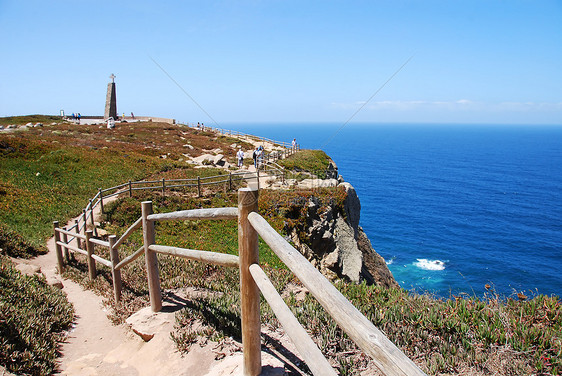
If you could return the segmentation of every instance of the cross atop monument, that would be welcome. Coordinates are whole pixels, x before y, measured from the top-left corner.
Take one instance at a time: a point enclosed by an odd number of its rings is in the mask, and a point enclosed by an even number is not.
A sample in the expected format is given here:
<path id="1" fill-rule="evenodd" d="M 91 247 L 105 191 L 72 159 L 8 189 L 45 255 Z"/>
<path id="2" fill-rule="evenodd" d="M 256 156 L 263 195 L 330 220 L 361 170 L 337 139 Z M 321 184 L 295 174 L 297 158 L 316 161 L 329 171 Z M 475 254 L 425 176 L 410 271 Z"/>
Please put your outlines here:
<path id="1" fill-rule="evenodd" d="M 112 82 L 113 84 L 114 82 L 114 80 L 116 77 L 113 73 L 108 77 L 111 78 Z"/>

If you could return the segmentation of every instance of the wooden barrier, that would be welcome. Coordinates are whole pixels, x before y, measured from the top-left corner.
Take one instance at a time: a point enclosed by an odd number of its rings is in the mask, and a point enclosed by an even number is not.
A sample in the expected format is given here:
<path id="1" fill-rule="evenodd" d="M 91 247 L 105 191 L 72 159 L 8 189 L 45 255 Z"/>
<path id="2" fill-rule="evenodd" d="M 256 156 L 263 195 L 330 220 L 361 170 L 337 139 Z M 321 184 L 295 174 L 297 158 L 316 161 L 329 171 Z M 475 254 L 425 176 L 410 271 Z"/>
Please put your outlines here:
<path id="1" fill-rule="evenodd" d="M 79 222 L 75 222 L 75 232 L 59 228 L 58 222 L 53 222 L 54 227 L 58 269 L 61 273 L 65 264 L 61 253 L 69 250 L 85 254 L 87 258 L 89 279 L 93 280 L 96 276 L 96 261 L 112 269 L 115 302 L 120 305 L 122 285 L 120 269 L 132 262 L 144 252 L 152 312 L 159 312 L 162 307 L 162 295 L 160 284 L 157 253 L 174 256 L 231 267 L 239 267 L 240 277 L 241 315 L 243 354 L 243 376 L 258 376 L 261 372 L 261 330 L 259 304 L 259 293 L 261 292 L 312 371 L 314 375 L 336 375 L 334 370 L 285 304 L 259 265 L 258 234 L 301 281 L 338 324 L 363 351 L 371 356 L 376 366 L 386 375 L 425 375 L 422 371 L 364 316 L 314 267 L 258 214 L 258 189 L 243 188 L 238 190 L 238 207 L 186 210 L 169 213 L 153 214 L 152 202 L 146 201 L 141 204 L 142 216 L 131 225 L 119 239 L 114 235 L 109 236 L 108 241 L 93 238 L 93 230 L 85 230 L 89 216 L 93 223 L 93 208 L 104 199 L 103 193 L 100 189 L 98 203 L 91 199 L 83 214 L 85 235 L 80 234 Z M 238 219 L 238 238 L 239 256 L 160 245 L 155 244 L 155 222 L 177 220 L 227 220 Z M 143 231 L 143 246 L 120 262 L 118 248 L 131 233 L 142 226 Z M 94 245 L 109 247 L 111 261 L 94 254 Z M 75 237 L 78 243 L 84 239 L 86 251 L 69 244 L 68 236 Z M 202 179 L 197 178 L 199 193 Z M 233 180 L 231 174 L 225 182 Z M 165 185 L 164 180 L 161 187 L 164 193 Z M 133 183 L 129 181 L 129 193 Z"/>

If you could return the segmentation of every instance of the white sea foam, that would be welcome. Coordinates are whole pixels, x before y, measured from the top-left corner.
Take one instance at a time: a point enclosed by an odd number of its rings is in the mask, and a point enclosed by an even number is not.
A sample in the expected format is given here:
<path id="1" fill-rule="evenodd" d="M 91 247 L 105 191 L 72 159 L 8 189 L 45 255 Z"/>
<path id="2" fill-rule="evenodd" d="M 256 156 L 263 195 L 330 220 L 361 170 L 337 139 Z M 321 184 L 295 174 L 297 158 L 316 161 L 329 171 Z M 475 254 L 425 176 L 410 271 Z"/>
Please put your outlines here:
<path id="1" fill-rule="evenodd" d="M 389 260 L 384 261 L 386 262 L 386 265 L 392 265 L 394 263 L 395 257 L 394 257 Z"/>
<path id="2" fill-rule="evenodd" d="M 445 268 L 445 264 L 444 262 L 439 260 L 417 259 L 417 261 L 413 263 L 413 265 L 421 269 L 428 270 L 432 270 L 437 271 L 446 269 Z"/>

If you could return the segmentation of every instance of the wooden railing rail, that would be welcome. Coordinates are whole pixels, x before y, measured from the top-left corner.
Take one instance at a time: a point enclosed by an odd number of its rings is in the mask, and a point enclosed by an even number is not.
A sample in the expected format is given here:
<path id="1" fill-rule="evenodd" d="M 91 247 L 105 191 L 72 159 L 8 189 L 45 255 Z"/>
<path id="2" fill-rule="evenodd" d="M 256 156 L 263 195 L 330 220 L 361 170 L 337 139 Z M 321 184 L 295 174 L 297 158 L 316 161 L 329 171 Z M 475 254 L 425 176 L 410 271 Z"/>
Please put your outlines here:
<path id="1" fill-rule="evenodd" d="M 230 267 L 239 267 L 239 257 L 235 255 L 225 254 L 215 252 L 196 250 L 160 245 L 150 245 L 149 249 L 158 253 L 185 258 L 191 260 L 200 261 L 213 264 Z"/>
<path id="2" fill-rule="evenodd" d="M 297 349 L 299 353 L 304 359 L 305 363 L 309 366 L 314 375 L 338 375 L 305 330 L 298 321 L 277 291 L 267 276 L 258 264 L 252 264 L 249 268 L 251 274 L 258 287 L 274 313 Z"/>
<path id="3" fill-rule="evenodd" d="M 133 231 L 141 227 L 142 227 L 142 217 L 141 217 L 134 222 L 123 234 L 116 242 L 114 245 L 115 248 L 119 248 L 120 245 L 130 236 Z"/>
<path id="4" fill-rule="evenodd" d="M 121 261 L 116 264 L 114 268 L 118 270 L 132 262 L 137 259 L 140 255 L 144 254 L 144 246 L 142 246 L 136 251 L 132 254 L 128 256 Z"/>

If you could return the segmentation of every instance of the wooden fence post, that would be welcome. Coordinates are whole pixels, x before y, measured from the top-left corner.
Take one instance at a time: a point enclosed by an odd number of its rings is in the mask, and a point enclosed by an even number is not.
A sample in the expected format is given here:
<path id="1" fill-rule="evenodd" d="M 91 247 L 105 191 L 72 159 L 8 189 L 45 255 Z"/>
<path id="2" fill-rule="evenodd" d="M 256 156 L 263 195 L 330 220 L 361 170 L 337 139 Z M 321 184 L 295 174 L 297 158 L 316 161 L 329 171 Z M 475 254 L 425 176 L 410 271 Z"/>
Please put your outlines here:
<path id="1" fill-rule="evenodd" d="M 160 288 L 160 284 L 157 255 L 155 252 L 148 249 L 149 246 L 155 243 L 155 236 L 154 221 L 148 220 L 148 216 L 153 213 L 152 201 L 146 201 L 141 203 L 142 215 L 143 234 L 145 257 L 147 272 L 148 283 L 151 308 L 153 312 L 159 312 L 162 307 L 162 297 Z"/>
<path id="2" fill-rule="evenodd" d="M 165 178 L 162 178 L 162 195 L 164 198 L 165 194 Z"/>
<path id="3" fill-rule="evenodd" d="M 57 243 L 60 242 L 60 234 L 57 230 L 59 227 L 59 222 L 54 220 L 53 225 L 54 229 L 55 247 L 57 259 L 57 265 L 59 274 L 62 274 L 64 267 L 61 246 Z"/>
<path id="4" fill-rule="evenodd" d="M 91 230 L 87 230 L 86 233 L 86 241 L 87 261 L 90 281 L 93 281 L 96 277 L 96 268 L 95 261 L 92 256 L 94 253 L 94 243 L 90 241 L 93 236 L 93 231 Z"/>
<path id="5" fill-rule="evenodd" d="M 118 251 L 118 249 L 114 247 L 117 239 L 116 235 L 110 235 L 108 239 L 109 241 L 109 245 L 112 267 L 112 275 L 113 281 L 114 295 L 115 301 L 117 305 L 120 303 L 121 299 L 122 282 L 121 277 L 121 271 L 114 268 L 120 261 Z"/>
<path id="6" fill-rule="evenodd" d="M 93 207 L 93 203 L 91 199 L 89 200 L 90 204 L 90 215 L 91 223 L 93 228 L 93 232 L 97 237 L 97 229 L 95 225 L 94 216 Z"/>
<path id="7" fill-rule="evenodd" d="M 103 189 L 99 188 L 99 193 L 101 209 L 101 213 L 104 214 L 104 211 L 103 196 L 102 190 Z"/>
<path id="8" fill-rule="evenodd" d="M 75 230 L 76 234 L 80 234 L 79 223 L 78 219 L 75 219 Z M 82 243 L 80 238 L 76 237 L 76 244 L 78 248 L 82 248 Z"/>
<path id="9" fill-rule="evenodd" d="M 65 247 L 64 250 L 64 259 L 66 262 L 67 264 L 69 261 L 69 251 L 67 247 Z M 62 242 L 66 244 L 68 244 L 68 238 L 66 233 L 63 233 L 62 236 Z M 65 227 L 62 229 L 66 231 L 68 229 Z"/>
<path id="10" fill-rule="evenodd" d="M 229 191 L 232 191 L 232 174 L 233 173 L 229 172 Z"/>
<path id="11" fill-rule="evenodd" d="M 257 172 L 257 188 L 259 191 L 260 187 L 260 176 L 259 169 L 259 165 L 258 163 Z"/>
<path id="12" fill-rule="evenodd" d="M 197 178 L 198 192 L 198 197 L 201 197 L 201 183 L 199 175 Z"/>
<path id="13" fill-rule="evenodd" d="M 249 271 L 249 266 L 255 263 L 259 265 L 258 234 L 248 221 L 248 214 L 253 211 L 257 211 L 258 205 L 258 190 L 247 188 L 243 188 L 238 190 L 238 232 L 240 279 L 241 311 L 243 354 L 243 376 L 258 376 L 261 372 L 261 336 L 260 313 L 259 301 L 260 302 L 259 290 Z"/>
<path id="14" fill-rule="evenodd" d="M 129 191 L 129 197 L 132 197 L 132 184 L 131 180 L 128 181 Z"/>

